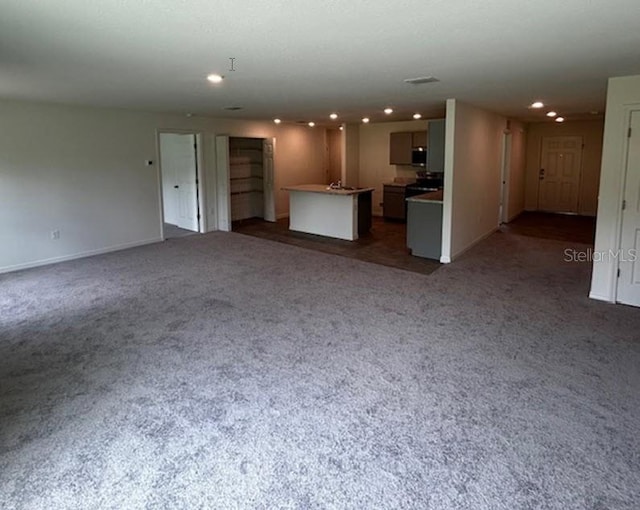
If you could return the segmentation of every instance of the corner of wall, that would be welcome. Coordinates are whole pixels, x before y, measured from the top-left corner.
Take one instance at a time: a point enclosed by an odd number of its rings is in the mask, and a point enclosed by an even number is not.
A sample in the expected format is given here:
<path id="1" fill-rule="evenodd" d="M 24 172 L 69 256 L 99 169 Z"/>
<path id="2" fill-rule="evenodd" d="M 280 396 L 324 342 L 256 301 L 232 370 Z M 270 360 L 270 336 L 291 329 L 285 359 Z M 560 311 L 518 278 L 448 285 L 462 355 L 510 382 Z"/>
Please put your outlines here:
<path id="1" fill-rule="evenodd" d="M 445 263 L 451 263 L 453 212 L 453 189 L 454 167 L 456 113 L 456 99 L 447 99 L 446 103 L 445 128 L 445 147 L 443 207 L 442 242 L 440 262 Z"/>

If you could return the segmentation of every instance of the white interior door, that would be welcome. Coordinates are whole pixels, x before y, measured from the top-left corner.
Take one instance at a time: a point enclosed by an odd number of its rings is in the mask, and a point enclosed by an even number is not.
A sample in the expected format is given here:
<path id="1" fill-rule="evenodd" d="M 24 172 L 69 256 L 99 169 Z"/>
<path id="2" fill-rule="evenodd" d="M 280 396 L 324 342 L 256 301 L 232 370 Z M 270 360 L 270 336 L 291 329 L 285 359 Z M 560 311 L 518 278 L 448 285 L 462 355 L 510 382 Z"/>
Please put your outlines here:
<path id="1" fill-rule="evenodd" d="M 160 133 L 160 151 L 163 195 L 164 221 L 191 231 L 199 231 L 199 226 L 197 164 L 197 155 L 196 136 L 191 134 Z"/>
<path id="2" fill-rule="evenodd" d="M 640 171 L 640 111 L 633 111 L 631 115 L 626 166 L 620 252 L 618 256 L 620 275 L 618 280 L 617 301 L 628 305 L 640 306 Z"/>
<path id="3" fill-rule="evenodd" d="M 542 141 L 541 163 L 540 167 L 538 207 L 541 211 L 577 213 L 582 162 L 582 137 L 574 136 L 561 136 L 559 137 L 544 137 Z"/>
<path id="4" fill-rule="evenodd" d="M 511 133 L 503 133 L 503 140 L 500 189 L 500 200 L 498 224 L 506 223 L 508 218 L 508 212 L 507 207 L 509 200 L 509 185 L 508 181 L 511 170 L 511 153 L 512 137 Z"/>
<path id="5" fill-rule="evenodd" d="M 275 138 L 270 139 L 265 139 L 263 142 L 263 186 L 264 210 L 263 219 L 267 221 L 276 222 L 275 206 L 274 185 L 275 172 L 274 167 Z"/>
<path id="6" fill-rule="evenodd" d="M 165 223 L 177 225 L 178 208 L 177 197 L 174 187 L 176 185 L 175 168 L 173 153 L 171 149 L 172 140 L 168 138 L 166 134 L 160 133 L 160 149 L 161 177 L 163 204 L 163 219 Z"/>

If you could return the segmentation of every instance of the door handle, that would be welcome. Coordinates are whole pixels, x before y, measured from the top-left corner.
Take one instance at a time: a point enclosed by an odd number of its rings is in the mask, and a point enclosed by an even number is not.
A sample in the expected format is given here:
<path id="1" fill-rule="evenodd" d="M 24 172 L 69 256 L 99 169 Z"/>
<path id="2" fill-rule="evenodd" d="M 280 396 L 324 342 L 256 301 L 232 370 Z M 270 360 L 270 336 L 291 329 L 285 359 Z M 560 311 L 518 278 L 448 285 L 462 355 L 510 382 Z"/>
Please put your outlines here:
<path id="1" fill-rule="evenodd" d="M 177 189 L 179 188 L 179 185 L 174 185 L 174 188 Z"/>

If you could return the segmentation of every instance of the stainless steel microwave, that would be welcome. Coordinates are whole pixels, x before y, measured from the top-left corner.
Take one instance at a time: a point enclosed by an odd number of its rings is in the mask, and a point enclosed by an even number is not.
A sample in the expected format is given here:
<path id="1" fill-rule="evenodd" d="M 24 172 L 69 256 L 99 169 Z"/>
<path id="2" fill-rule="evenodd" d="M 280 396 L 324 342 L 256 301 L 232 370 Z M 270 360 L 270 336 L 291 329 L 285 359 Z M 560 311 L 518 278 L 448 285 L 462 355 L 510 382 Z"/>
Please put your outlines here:
<path id="1" fill-rule="evenodd" d="M 412 149 L 412 166 L 426 167 L 427 161 L 427 149 L 424 147 L 417 147 Z"/>

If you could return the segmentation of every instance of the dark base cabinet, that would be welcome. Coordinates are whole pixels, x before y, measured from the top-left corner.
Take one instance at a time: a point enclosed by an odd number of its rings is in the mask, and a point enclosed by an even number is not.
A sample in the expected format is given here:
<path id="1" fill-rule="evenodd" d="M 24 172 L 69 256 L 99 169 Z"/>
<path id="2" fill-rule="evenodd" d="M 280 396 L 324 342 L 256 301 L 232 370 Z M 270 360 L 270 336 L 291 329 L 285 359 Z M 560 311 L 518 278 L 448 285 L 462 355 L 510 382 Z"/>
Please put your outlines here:
<path id="1" fill-rule="evenodd" d="M 405 200 L 406 196 L 406 190 L 404 186 L 398 186 L 384 185 L 383 192 L 383 216 L 385 219 L 406 221 L 406 204 Z"/>
<path id="2" fill-rule="evenodd" d="M 358 222 L 358 237 L 362 236 L 366 234 L 370 231 L 372 224 L 372 192 L 359 193 L 357 198 L 358 216 L 357 220 Z"/>
<path id="3" fill-rule="evenodd" d="M 408 205 L 407 246 L 411 251 L 412 255 L 425 258 L 433 259 L 439 261 L 441 256 L 442 236 L 442 226 L 443 208 L 442 203 L 432 202 L 422 202 L 409 200 Z"/>

